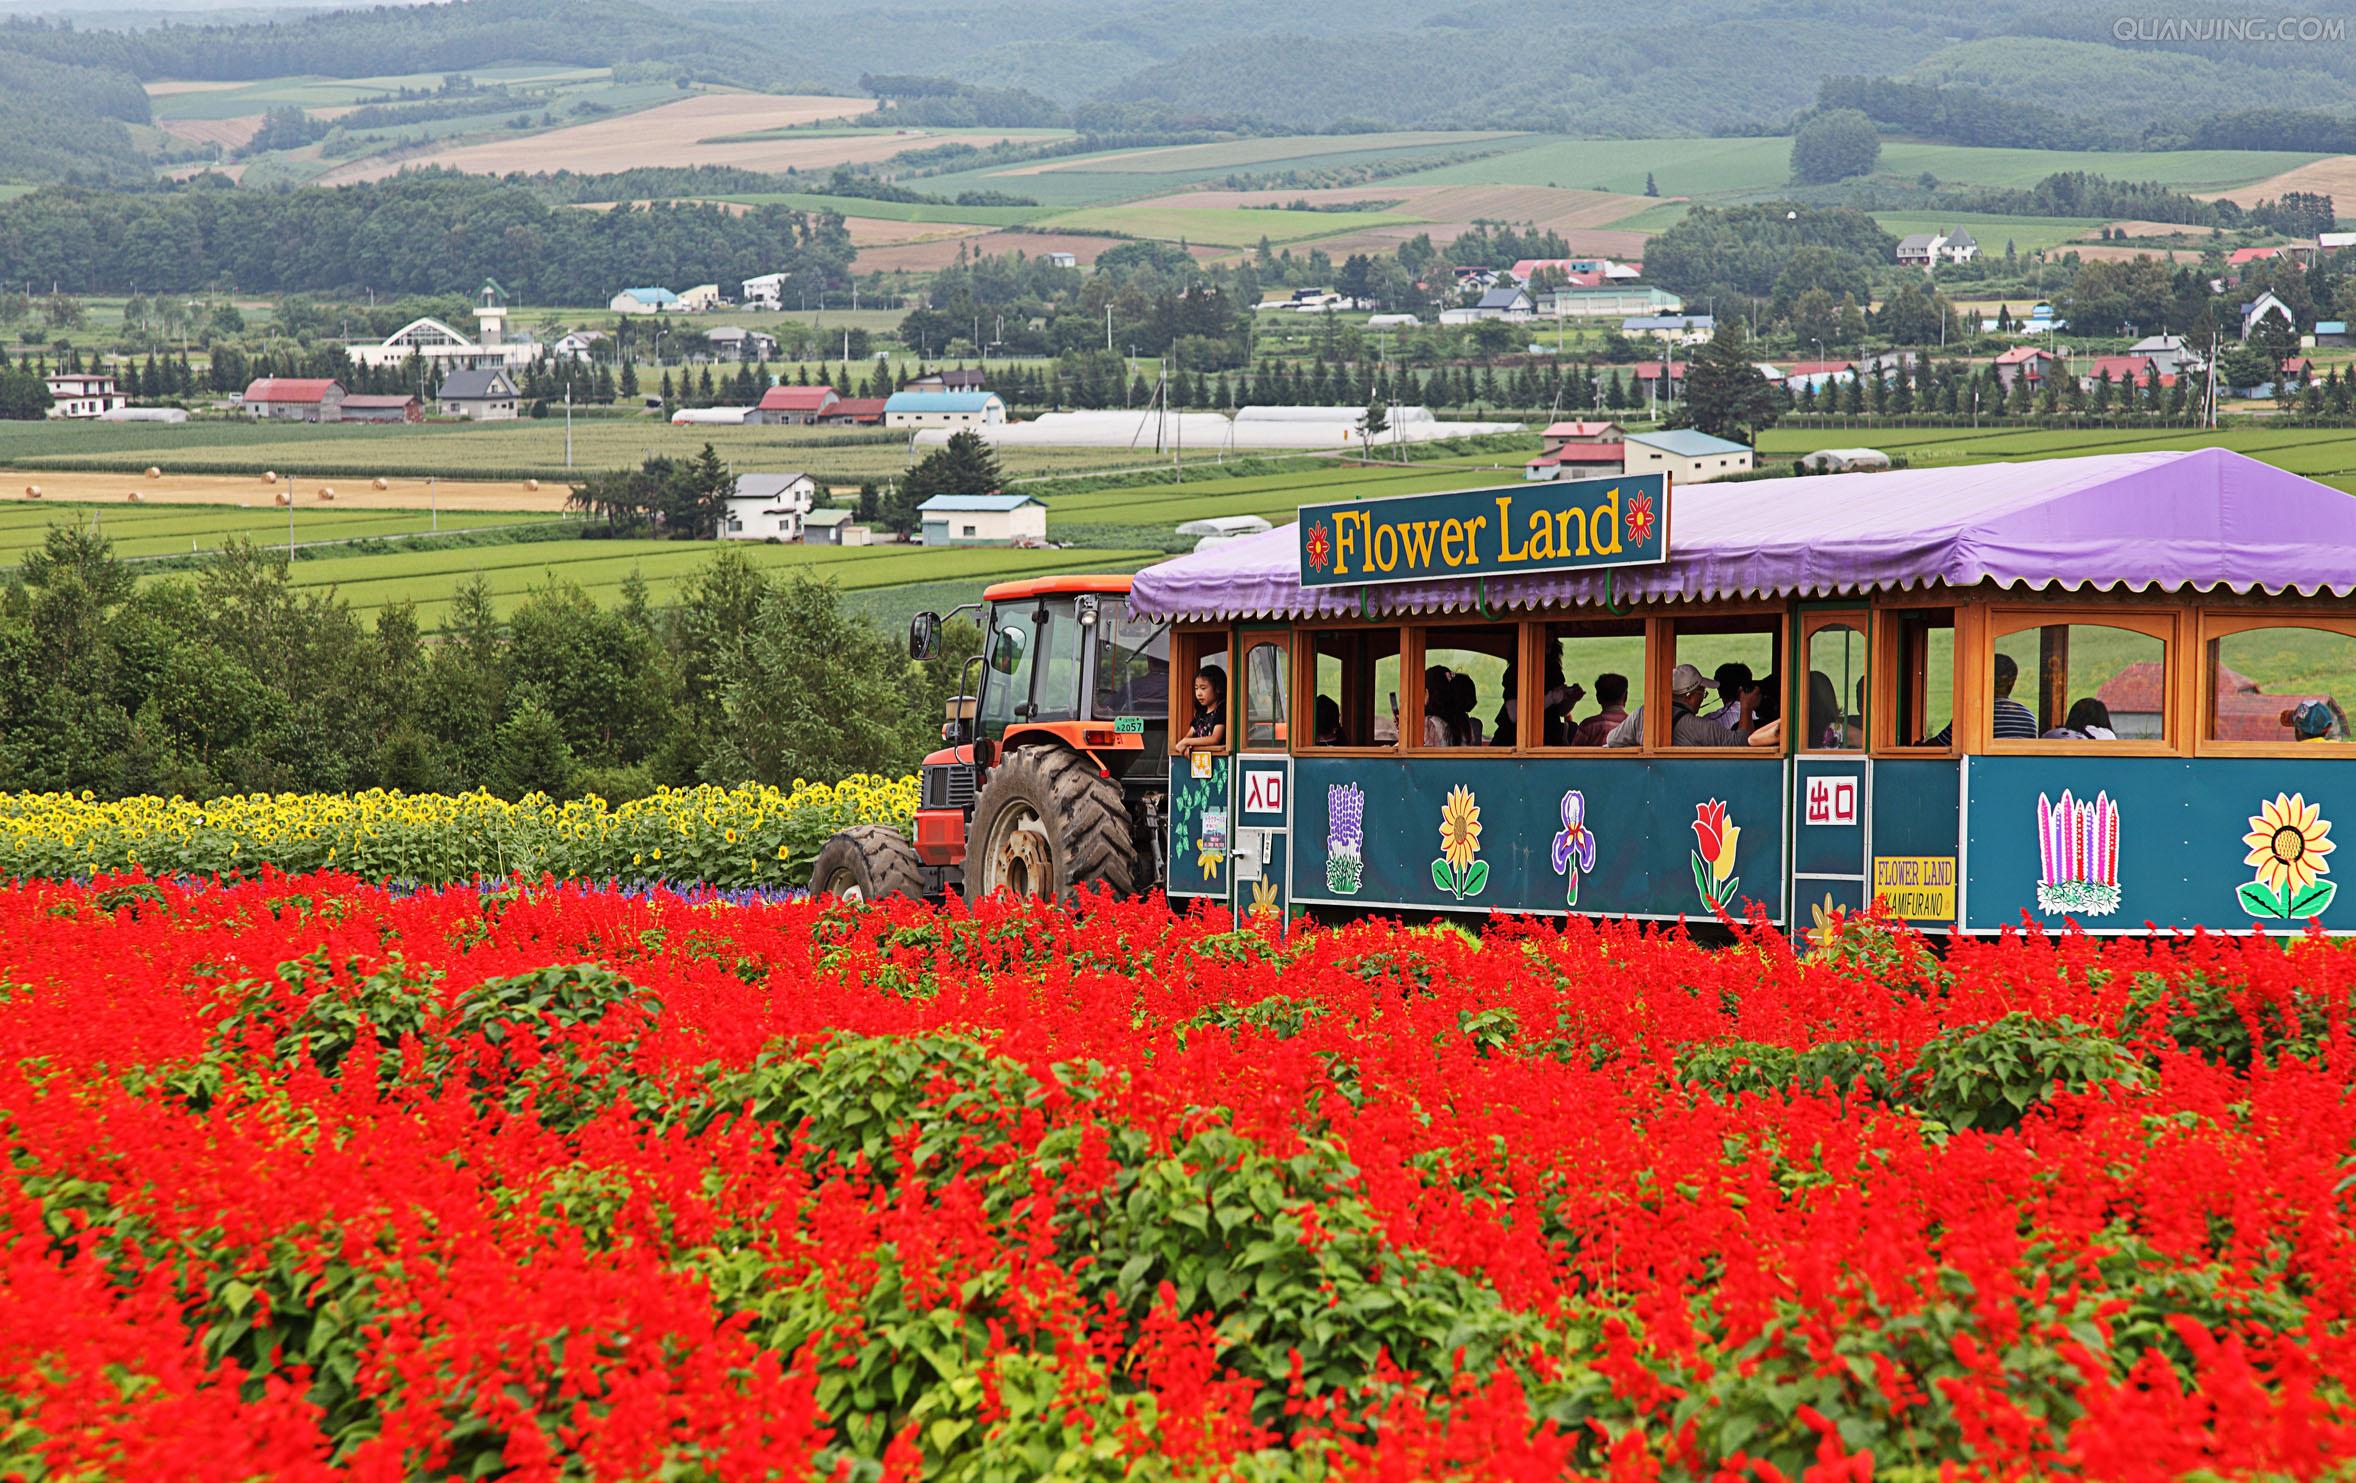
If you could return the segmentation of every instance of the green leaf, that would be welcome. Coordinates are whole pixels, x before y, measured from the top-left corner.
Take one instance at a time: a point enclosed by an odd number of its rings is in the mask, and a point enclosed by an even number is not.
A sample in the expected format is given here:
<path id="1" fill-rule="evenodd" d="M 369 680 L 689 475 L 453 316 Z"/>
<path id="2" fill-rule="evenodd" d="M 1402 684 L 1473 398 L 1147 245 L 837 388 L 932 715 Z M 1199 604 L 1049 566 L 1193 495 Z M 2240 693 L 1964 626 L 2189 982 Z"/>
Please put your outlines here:
<path id="1" fill-rule="evenodd" d="M 1469 867 L 1465 877 L 1465 883 L 1460 894 L 1466 896 L 1477 896 L 1483 891 L 1490 874 L 1490 867 L 1487 862 L 1475 860 Z"/>
<path id="2" fill-rule="evenodd" d="M 1452 873 L 1445 857 L 1433 860 L 1431 874 L 1435 889 L 1453 894 L 1455 889 Z"/>
<path id="3" fill-rule="evenodd" d="M 1690 856 L 1697 894 L 1706 908 L 1711 900 L 1710 879 L 1707 864 L 1697 852 Z"/>
<path id="4" fill-rule="evenodd" d="M 2237 896 L 2246 912 L 2254 917 L 2279 919 L 2285 915 L 2285 909 L 2279 897 L 2261 882 L 2251 881 L 2238 887 Z"/>
<path id="5" fill-rule="evenodd" d="M 2320 915 L 2329 905 L 2336 894 L 2336 881 L 2319 880 L 2291 900 L 2289 913 L 2292 917 L 2303 918 Z"/>

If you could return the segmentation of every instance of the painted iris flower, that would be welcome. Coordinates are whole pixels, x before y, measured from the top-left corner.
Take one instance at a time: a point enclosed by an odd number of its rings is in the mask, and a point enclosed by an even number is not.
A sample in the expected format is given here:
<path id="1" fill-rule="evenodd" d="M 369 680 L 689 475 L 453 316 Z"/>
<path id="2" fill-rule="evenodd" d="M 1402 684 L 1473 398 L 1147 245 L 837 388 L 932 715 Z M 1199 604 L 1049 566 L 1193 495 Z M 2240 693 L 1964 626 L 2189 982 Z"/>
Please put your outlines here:
<path id="1" fill-rule="evenodd" d="M 1566 791 L 1560 802 L 1561 831 L 1553 837 L 1552 862 L 1554 871 L 1567 877 L 1567 904 L 1577 905 L 1580 875 L 1594 871 L 1597 848 L 1595 836 L 1586 826 L 1584 817 L 1585 807 L 1583 793 L 1576 789 Z"/>

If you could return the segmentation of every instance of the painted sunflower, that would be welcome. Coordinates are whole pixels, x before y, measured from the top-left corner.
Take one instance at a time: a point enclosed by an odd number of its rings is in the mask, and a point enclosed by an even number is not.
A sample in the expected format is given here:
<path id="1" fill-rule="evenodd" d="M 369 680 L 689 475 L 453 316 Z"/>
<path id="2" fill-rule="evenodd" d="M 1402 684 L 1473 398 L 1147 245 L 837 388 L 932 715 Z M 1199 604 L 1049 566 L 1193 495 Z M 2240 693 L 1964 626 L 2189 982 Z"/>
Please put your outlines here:
<path id="1" fill-rule="evenodd" d="M 2244 863 L 2255 868 L 2260 881 L 2291 898 L 2303 893 L 2330 869 L 2326 856 L 2337 847 L 2328 839 L 2331 823 L 2321 818 L 2319 806 L 2307 803 L 2300 794 L 2278 795 L 2274 800 L 2262 804 L 2260 815 L 2249 818 L 2251 832 L 2243 840 L 2251 848 Z"/>
<path id="2" fill-rule="evenodd" d="M 1469 789 L 1459 786 L 1451 790 L 1446 799 L 1439 828 L 1442 854 L 1453 870 L 1461 874 L 1468 869 L 1479 851 L 1481 830 L 1480 811 L 1474 795 Z"/>

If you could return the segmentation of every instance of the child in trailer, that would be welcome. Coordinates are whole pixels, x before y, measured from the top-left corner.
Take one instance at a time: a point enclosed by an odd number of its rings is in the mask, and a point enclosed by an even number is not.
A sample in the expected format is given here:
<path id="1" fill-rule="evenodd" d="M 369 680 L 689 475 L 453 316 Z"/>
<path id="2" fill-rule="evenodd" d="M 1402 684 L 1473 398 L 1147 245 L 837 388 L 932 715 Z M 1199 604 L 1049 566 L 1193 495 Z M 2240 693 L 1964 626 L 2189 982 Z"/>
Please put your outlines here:
<path id="1" fill-rule="evenodd" d="M 1224 751 L 1226 744 L 1227 683 L 1224 669 L 1206 667 L 1197 672 L 1194 684 L 1196 707 L 1187 735 L 1172 743 L 1172 753 L 1188 756 L 1196 751 L 1213 752 Z"/>

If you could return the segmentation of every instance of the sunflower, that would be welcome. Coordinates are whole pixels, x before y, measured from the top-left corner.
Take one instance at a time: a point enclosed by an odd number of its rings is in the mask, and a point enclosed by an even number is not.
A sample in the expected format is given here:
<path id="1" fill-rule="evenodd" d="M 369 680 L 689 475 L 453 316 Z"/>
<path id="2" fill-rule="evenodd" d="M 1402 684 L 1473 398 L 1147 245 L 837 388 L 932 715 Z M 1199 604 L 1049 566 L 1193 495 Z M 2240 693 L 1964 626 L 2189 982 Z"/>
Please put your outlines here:
<path id="1" fill-rule="evenodd" d="M 1474 793 L 1459 785 L 1449 793 L 1446 799 L 1439 828 L 1443 855 L 1453 870 L 1461 874 L 1468 869 L 1479 851 L 1481 830 L 1480 813 Z"/>
<path id="2" fill-rule="evenodd" d="M 2331 868 L 2324 858 L 2336 848 L 2328 838 L 2332 825 L 2321 818 L 2319 806 L 2305 802 L 2302 794 L 2278 795 L 2274 800 L 2262 804 L 2260 815 L 2249 818 L 2251 831 L 2243 839 L 2251 849 L 2244 863 L 2256 868 L 2258 880 L 2290 897 L 2305 891 Z"/>

